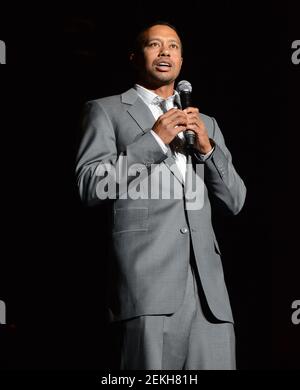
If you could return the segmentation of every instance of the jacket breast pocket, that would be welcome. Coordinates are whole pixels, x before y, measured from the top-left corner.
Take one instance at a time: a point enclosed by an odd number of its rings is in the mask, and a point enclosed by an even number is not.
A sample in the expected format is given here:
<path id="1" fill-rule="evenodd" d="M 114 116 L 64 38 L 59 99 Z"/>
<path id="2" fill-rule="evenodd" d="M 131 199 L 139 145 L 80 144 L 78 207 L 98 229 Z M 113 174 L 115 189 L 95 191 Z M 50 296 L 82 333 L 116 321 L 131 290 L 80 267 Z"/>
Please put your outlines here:
<path id="1" fill-rule="evenodd" d="M 114 210 L 114 220 L 113 233 L 118 233 L 136 231 L 148 231 L 148 207 L 132 207 L 130 208 L 119 208 Z"/>

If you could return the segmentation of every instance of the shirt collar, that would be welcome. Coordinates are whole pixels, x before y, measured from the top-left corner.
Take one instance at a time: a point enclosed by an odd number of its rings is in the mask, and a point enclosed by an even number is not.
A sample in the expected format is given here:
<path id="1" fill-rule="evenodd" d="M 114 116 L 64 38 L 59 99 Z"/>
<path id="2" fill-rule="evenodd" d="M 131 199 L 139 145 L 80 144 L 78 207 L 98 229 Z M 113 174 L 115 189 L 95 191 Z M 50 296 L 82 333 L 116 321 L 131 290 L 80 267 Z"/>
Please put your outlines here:
<path id="1" fill-rule="evenodd" d="M 134 88 L 138 94 L 147 105 L 153 104 L 155 105 L 159 105 L 163 100 L 172 101 L 173 104 L 176 105 L 181 108 L 180 96 L 178 92 L 175 90 L 173 95 L 169 97 L 166 99 L 164 99 L 158 95 L 142 86 L 138 84 L 134 84 Z"/>

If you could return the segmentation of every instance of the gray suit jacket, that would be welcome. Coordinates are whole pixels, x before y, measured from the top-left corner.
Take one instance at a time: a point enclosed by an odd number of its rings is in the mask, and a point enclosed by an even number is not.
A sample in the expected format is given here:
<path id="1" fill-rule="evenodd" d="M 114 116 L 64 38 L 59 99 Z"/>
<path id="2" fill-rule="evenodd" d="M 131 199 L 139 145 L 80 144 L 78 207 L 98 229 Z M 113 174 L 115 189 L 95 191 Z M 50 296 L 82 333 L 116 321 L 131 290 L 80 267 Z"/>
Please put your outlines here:
<path id="1" fill-rule="evenodd" d="M 80 196 L 87 205 L 94 205 L 104 201 L 99 198 L 99 191 L 105 191 L 100 180 L 109 180 L 99 173 L 99 163 L 110 163 L 119 173 L 119 181 L 133 182 L 136 176 L 128 176 L 126 169 L 138 163 L 138 174 L 149 173 L 153 163 L 157 164 L 163 174 L 169 173 L 173 180 L 172 189 L 180 187 L 183 195 L 180 199 L 174 197 L 170 199 L 152 199 L 146 196 L 136 199 L 125 195 L 124 186 L 118 187 L 116 199 L 109 202 L 113 215 L 112 241 L 114 257 L 112 261 L 112 277 L 115 282 L 110 284 L 110 309 L 115 319 L 125 319 L 142 315 L 167 314 L 174 313 L 180 305 L 184 296 L 191 246 L 193 249 L 205 296 L 210 309 L 219 320 L 233 321 L 227 290 L 225 284 L 219 248 L 211 222 L 211 204 L 215 203 L 226 211 L 236 214 L 242 209 L 246 193 L 245 185 L 233 166 L 230 152 L 225 145 L 223 136 L 214 118 L 201 114 L 204 121 L 210 138 L 216 142 L 215 150 L 207 161 L 203 164 L 196 151 L 193 156 L 194 175 L 196 175 L 196 162 L 204 167 L 203 193 L 204 199 L 203 207 L 196 210 L 187 210 L 184 193 L 185 186 L 172 154 L 165 154 L 149 130 L 153 127 L 155 120 L 150 110 L 138 96 L 133 88 L 121 95 L 113 96 L 89 102 L 85 105 L 83 124 L 84 133 L 78 153 L 76 172 Z M 153 179 L 151 183 L 152 188 L 163 185 L 152 173 Z"/>

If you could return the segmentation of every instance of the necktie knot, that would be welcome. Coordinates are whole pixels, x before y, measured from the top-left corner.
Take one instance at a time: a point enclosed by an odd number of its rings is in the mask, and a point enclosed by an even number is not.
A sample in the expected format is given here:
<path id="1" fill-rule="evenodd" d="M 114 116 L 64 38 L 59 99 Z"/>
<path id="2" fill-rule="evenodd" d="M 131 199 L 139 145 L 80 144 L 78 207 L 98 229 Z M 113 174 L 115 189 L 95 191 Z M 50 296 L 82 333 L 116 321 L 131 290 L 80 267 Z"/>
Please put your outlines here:
<path id="1" fill-rule="evenodd" d="M 163 99 L 162 99 L 159 104 L 164 114 L 165 113 L 168 111 L 167 106 L 167 101 Z"/>
<path id="2" fill-rule="evenodd" d="M 157 96 L 153 99 L 152 104 L 153 104 L 160 107 L 163 112 L 164 113 L 168 111 L 167 106 L 167 101 L 164 99 L 158 96 Z"/>

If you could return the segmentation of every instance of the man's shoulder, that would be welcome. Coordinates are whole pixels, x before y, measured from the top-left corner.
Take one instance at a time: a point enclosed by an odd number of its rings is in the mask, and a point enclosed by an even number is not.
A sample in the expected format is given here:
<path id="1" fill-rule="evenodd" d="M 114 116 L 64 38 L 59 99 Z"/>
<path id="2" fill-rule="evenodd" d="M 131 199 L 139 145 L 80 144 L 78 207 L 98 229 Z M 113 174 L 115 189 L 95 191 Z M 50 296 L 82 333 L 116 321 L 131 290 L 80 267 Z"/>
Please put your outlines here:
<path id="1" fill-rule="evenodd" d="M 119 103 L 121 103 L 121 95 L 119 94 L 120 95 L 115 95 L 103 97 L 95 99 L 89 100 L 85 103 L 88 105 L 97 105 L 106 107 L 107 106 L 115 105 Z"/>
<path id="2" fill-rule="evenodd" d="M 136 100 L 137 95 L 136 94 L 135 90 L 132 88 L 123 93 L 115 95 L 107 96 L 96 99 L 93 99 L 86 102 L 86 104 L 91 105 L 97 105 L 101 106 L 105 108 L 110 108 L 122 105 L 129 102 L 129 100 L 133 101 Z"/>

